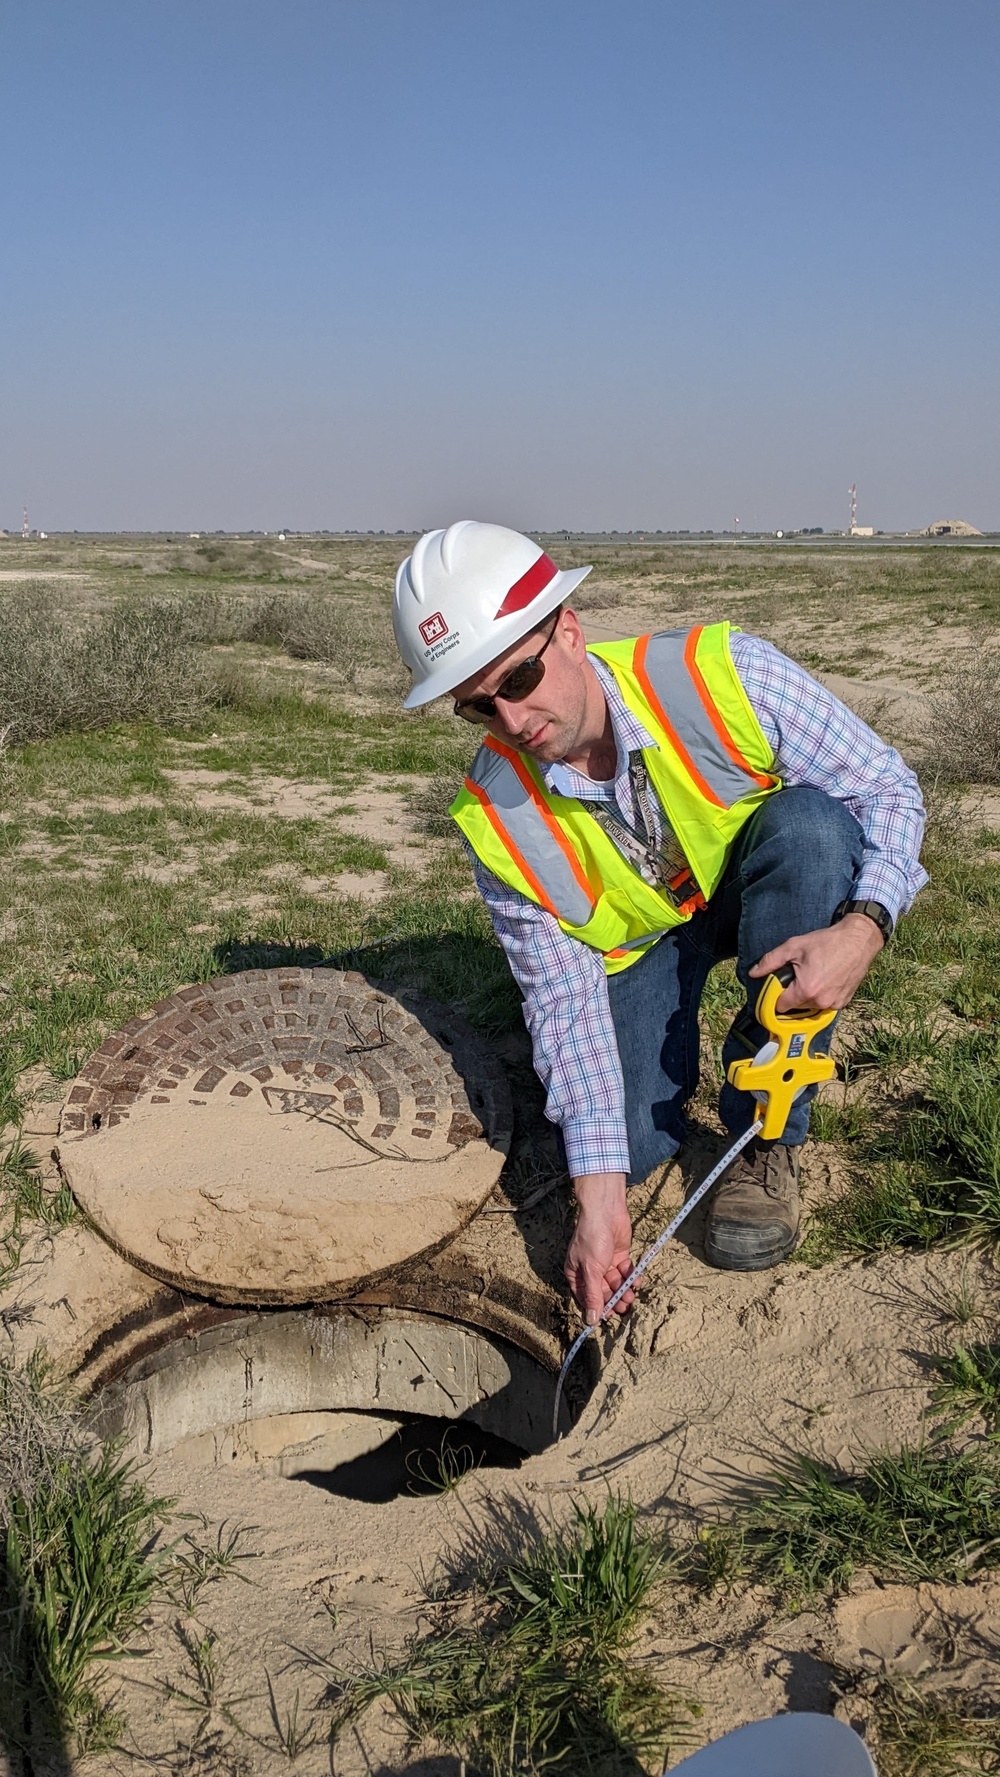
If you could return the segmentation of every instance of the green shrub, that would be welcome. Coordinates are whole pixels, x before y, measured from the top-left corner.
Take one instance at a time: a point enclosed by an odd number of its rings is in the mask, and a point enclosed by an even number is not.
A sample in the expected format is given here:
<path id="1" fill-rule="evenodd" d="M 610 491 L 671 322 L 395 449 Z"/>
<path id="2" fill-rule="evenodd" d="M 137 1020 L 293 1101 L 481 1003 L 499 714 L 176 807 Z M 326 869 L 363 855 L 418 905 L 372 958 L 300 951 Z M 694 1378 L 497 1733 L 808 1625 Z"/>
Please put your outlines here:
<path id="1" fill-rule="evenodd" d="M 929 747 L 937 769 L 946 780 L 958 782 L 1000 783 L 1000 642 L 985 636 L 951 664 L 940 691 L 930 699 Z"/>
<path id="2" fill-rule="evenodd" d="M 373 675 L 379 683 L 399 691 L 406 676 L 396 652 L 387 612 L 378 613 L 338 594 L 311 593 L 289 598 L 283 620 L 282 644 L 291 658 L 320 662 L 331 666 L 345 682 L 355 687 Z"/>
<path id="3" fill-rule="evenodd" d="M 189 721 L 207 706 L 207 674 L 183 630 L 174 601 L 155 601 L 118 607 L 84 625 L 75 624 L 48 599 L 35 596 L 7 598 L 0 607 L 3 643 L 0 653 L 0 725 L 17 742 L 42 739 L 64 731 L 105 729 L 117 723 L 156 722 L 167 725 Z"/>
<path id="4" fill-rule="evenodd" d="M 279 594 L 249 595 L 227 594 L 213 589 L 194 592 L 176 600 L 177 621 L 190 641 L 205 644 L 230 644 L 243 641 L 264 644 L 281 644 L 288 595 Z"/>
<path id="5" fill-rule="evenodd" d="M 241 642 L 282 647 L 293 659 L 319 662 L 333 668 L 342 681 L 354 686 L 372 674 L 394 686 L 401 686 L 405 675 L 397 657 L 387 610 L 365 606 L 339 589 L 256 594 L 208 590 L 191 593 L 175 601 L 176 622 L 188 640 L 205 644 L 229 644 Z"/>

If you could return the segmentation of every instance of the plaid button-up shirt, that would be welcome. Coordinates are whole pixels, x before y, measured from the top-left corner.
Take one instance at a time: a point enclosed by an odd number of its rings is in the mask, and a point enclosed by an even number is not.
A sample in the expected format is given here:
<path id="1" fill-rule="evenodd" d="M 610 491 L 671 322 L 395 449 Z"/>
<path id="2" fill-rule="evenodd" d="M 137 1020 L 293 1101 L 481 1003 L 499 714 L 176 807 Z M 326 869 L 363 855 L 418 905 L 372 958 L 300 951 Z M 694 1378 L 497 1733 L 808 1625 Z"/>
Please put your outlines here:
<path id="1" fill-rule="evenodd" d="M 563 932 L 553 916 L 501 882 L 473 855 L 475 879 L 523 996 L 525 1021 L 532 1039 L 535 1068 L 547 1091 L 546 1115 L 561 1127 L 571 1175 L 629 1171 L 623 1083 L 602 955 Z M 786 786 L 810 785 L 845 803 L 862 827 L 866 849 L 854 895 L 882 903 L 895 918 L 907 909 L 927 877 L 918 861 L 925 817 L 918 780 L 899 755 L 830 692 L 768 642 L 739 632 L 730 635 L 733 662 L 776 760 L 775 768 Z M 637 825 L 628 766 L 629 752 L 656 744 L 624 702 L 611 671 L 595 656 L 590 657 L 604 688 L 618 751 L 614 781 L 595 782 L 563 762 L 540 768 L 550 790 L 586 801 L 613 801 L 629 826 Z M 650 799 L 659 842 L 664 814 L 650 784 Z"/>

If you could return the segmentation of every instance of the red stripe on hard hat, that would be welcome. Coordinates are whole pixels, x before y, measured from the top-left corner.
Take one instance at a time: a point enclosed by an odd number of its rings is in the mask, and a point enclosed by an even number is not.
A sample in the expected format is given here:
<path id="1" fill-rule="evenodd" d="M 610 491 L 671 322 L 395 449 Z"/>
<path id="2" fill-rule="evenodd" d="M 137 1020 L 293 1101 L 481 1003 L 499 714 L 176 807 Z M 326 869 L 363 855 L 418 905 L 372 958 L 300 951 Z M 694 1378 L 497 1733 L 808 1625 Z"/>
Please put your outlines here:
<path id="1" fill-rule="evenodd" d="M 495 615 L 495 620 L 524 608 L 550 583 L 559 570 L 553 561 L 544 552 L 521 577 L 510 588 Z"/>

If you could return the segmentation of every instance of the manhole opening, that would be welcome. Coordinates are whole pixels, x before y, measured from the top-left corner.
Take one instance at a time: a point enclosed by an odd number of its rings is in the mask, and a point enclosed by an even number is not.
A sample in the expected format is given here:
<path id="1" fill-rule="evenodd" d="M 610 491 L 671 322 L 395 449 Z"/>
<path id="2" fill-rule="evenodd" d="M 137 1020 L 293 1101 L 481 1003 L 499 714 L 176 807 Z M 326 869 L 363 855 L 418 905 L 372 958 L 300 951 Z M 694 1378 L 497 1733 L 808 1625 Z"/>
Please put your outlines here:
<path id="1" fill-rule="evenodd" d="M 271 1478 L 303 1479 L 341 1496 L 373 1501 L 445 1492 L 472 1468 L 514 1468 L 549 1445 L 556 1375 L 522 1348 L 462 1323 L 387 1308 L 362 1315 L 345 1310 L 286 1310 L 241 1314 L 192 1336 L 166 1339 L 124 1370 L 95 1403 L 96 1428 L 104 1435 L 124 1436 L 138 1455 L 168 1454 L 192 1466 L 252 1469 Z M 594 1378 L 582 1362 L 574 1393 L 564 1411 L 563 1430 L 576 1418 Z"/>
<path id="2" fill-rule="evenodd" d="M 488 1432 L 471 1420 L 437 1419 L 420 1417 L 401 1423 L 382 1445 L 329 1469 L 298 1468 L 293 1477 L 340 1497 L 377 1505 L 402 1497 L 446 1496 L 470 1474 L 491 1469 L 513 1470 L 519 1468 L 527 1454 L 499 1434 Z"/>

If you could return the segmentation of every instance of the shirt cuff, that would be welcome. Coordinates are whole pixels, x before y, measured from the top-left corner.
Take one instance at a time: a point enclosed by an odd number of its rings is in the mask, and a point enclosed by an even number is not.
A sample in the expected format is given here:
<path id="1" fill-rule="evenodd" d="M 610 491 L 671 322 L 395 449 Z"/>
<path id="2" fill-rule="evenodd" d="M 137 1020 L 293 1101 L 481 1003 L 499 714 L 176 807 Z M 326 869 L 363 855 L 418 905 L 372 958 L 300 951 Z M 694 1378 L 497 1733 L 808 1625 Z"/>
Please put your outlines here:
<path id="1" fill-rule="evenodd" d="M 572 1178 L 595 1173 L 629 1173 L 630 1165 L 627 1131 L 624 1125 L 610 1124 L 606 1121 L 589 1120 L 576 1118 L 565 1121 L 562 1125 L 562 1133 L 566 1154 L 568 1172 Z"/>
<path id="2" fill-rule="evenodd" d="M 873 862 L 864 865 L 851 890 L 850 899 L 855 900 L 873 900 L 885 907 L 895 924 L 901 915 L 908 911 L 918 891 L 929 879 L 926 873 L 918 866 L 915 874 L 918 880 L 908 879 L 891 865 Z"/>

